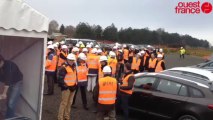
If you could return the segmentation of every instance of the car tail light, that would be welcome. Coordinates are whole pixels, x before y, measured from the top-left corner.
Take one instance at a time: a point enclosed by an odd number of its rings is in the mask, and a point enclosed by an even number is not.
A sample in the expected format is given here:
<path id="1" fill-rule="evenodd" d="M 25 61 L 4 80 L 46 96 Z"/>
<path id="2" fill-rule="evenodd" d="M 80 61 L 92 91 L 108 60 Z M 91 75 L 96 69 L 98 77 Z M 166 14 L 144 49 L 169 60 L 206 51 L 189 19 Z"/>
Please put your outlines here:
<path id="1" fill-rule="evenodd" d="M 213 110 L 213 104 L 209 105 L 208 104 L 208 108 L 212 110 Z"/>

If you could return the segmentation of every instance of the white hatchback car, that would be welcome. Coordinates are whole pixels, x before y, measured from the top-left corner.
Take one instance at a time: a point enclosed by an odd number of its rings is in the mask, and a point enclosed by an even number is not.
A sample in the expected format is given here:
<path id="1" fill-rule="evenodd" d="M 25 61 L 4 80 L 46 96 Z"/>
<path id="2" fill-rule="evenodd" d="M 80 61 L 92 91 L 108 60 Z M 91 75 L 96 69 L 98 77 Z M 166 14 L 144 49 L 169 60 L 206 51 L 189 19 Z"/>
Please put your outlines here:
<path id="1" fill-rule="evenodd" d="M 204 79 L 211 81 L 213 81 L 213 73 L 210 71 L 198 68 L 186 67 L 177 67 L 173 68 L 165 70 L 166 71 L 170 71 L 174 72 L 178 74 L 184 75 L 189 77 L 193 77 L 197 78 Z"/>

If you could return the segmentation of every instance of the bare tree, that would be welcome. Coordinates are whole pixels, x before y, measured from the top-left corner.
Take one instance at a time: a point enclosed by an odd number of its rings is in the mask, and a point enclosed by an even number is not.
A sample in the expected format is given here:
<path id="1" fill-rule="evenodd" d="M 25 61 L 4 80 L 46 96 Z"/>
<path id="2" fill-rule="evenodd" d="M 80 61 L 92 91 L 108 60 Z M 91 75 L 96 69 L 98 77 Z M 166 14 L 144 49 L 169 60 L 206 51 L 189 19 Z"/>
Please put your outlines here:
<path id="1" fill-rule="evenodd" d="M 50 35 L 54 32 L 58 32 L 58 29 L 59 25 L 57 21 L 56 20 L 52 20 L 49 24 L 49 29 L 48 34 Z"/>
<path id="2" fill-rule="evenodd" d="M 75 33 L 75 27 L 74 27 L 71 25 L 67 26 L 66 25 L 64 32 L 65 35 L 67 35 L 67 37 L 73 37 Z"/>

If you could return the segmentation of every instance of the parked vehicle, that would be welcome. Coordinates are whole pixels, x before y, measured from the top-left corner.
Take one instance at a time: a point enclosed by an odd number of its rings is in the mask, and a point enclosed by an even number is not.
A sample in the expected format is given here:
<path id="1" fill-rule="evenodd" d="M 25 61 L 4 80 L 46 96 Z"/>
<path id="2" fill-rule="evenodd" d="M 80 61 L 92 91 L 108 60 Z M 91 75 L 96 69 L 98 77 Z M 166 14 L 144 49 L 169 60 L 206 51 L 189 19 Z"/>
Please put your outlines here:
<path id="1" fill-rule="evenodd" d="M 194 67 L 199 68 L 211 71 L 212 73 L 213 71 L 213 60 L 203 63 L 197 64 L 199 65 L 191 66 Z"/>
<path id="2" fill-rule="evenodd" d="M 185 76 L 189 76 L 193 78 L 201 78 L 206 79 L 210 81 L 213 81 L 213 73 L 210 71 L 198 68 L 186 67 L 174 67 L 176 68 L 172 68 L 164 71 L 171 71 Z"/>
<path id="3" fill-rule="evenodd" d="M 175 75 L 176 73 L 168 71 L 167 73 L 140 73 L 135 75 L 136 81 L 134 87 L 134 92 L 130 98 L 129 105 L 129 109 L 135 111 L 159 117 L 160 119 L 165 118 L 165 119 L 182 120 L 213 120 L 213 93 L 210 88 L 212 88 L 208 81 L 201 83 L 202 80 L 195 78 L 191 78 L 187 76 L 182 76 L 179 74 L 176 74 L 180 76 L 178 77 Z"/>
<path id="4" fill-rule="evenodd" d="M 84 45 L 88 44 L 86 43 L 91 43 L 92 41 L 93 45 L 97 45 L 101 46 L 95 41 L 97 40 L 85 39 L 80 39 L 70 38 L 66 38 L 65 40 L 65 44 L 69 45 L 72 44 L 70 45 L 75 45 L 79 42 L 81 42 L 79 41 L 83 42 Z"/>

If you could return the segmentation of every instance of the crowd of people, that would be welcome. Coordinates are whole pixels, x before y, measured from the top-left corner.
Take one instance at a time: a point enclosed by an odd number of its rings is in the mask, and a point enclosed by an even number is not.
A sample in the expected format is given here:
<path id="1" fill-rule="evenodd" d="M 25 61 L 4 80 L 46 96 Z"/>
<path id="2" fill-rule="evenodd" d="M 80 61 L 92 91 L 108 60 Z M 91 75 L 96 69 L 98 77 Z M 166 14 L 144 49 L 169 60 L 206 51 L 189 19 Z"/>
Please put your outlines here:
<path id="1" fill-rule="evenodd" d="M 58 120 L 70 120 L 71 109 L 75 104 L 76 94 L 80 88 L 83 106 L 85 110 L 89 109 L 87 103 L 87 91 L 93 93 L 93 98 L 96 104 L 97 110 L 97 120 L 103 120 L 105 116 L 112 120 L 116 120 L 116 115 L 115 108 L 123 111 L 124 116 L 126 120 L 128 119 L 128 98 L 132 95 L 135 81 L 134 74 L 142 72 L 159 72 L 165 70 L 165 64 L 164 59 L 165 55 L 162 48 L 158 49 L 155 49 L 149 45 L 145 48 L 136 48 L 134 45 L 128 46 L 126 44 L 120 45 L 122 44 L 117 43 L 111 48 L 102 48 L 98 45 L 94 45 L 93 43 L 86 43 L 84 46 L 83 42 L 79 42 L 72 47 L 66 45 L 63 41 L 59 43 L 58 42 L 54 43 L 51 41 L 49 41 L 47 47 L 45 72 L 48 85 L 47 93 L 45 95 L 54 95 L 54 82 L 58 83 L 59 87 L 60 87 L 62 92 L 62 96 L 58 114 Z"/>

